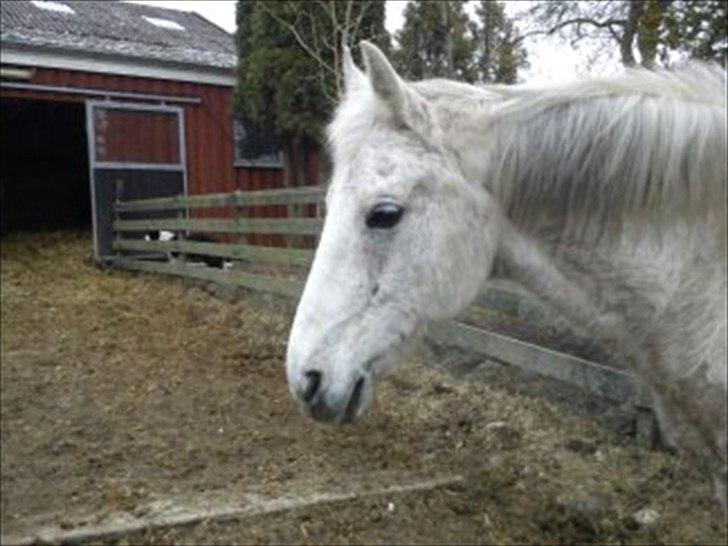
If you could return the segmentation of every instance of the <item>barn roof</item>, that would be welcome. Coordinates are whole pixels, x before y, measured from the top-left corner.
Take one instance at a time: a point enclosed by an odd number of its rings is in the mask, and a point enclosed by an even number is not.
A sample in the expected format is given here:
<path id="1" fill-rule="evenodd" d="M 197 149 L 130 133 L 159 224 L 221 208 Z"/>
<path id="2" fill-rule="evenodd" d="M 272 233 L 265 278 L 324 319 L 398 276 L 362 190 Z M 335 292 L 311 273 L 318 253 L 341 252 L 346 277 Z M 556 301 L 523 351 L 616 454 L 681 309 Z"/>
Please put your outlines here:
<path id="1" fill-rule="evenodd" d="M 137 63 L 173 64 L 178 67 L 190 67 L 232 70 L 236 62 L 234 41 L 230 34 L 195 13 L 116 1 L 62 0 L 46 1 L 40 0 L 0 1 L 0 38 L 4 49 L 12 48 L 27 51 L 50 51 L 57 55 L 89 57 L 99 59 L 115 58 Z"/>

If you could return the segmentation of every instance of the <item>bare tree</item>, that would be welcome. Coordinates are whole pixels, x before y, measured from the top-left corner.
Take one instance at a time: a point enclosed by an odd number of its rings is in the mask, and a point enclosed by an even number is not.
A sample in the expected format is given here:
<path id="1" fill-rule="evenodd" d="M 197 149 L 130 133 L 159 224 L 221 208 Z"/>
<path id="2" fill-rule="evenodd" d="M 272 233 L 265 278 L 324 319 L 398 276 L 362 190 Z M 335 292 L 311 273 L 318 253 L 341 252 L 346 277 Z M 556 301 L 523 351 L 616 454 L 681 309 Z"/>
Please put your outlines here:
<path id="1" fill-rule="evenodd" d="M 340 98 L 343 90 L 341 47 L 343 43 L 354 48 L 362 38 L 373 39 L 381 43 L 383 36 L 371 36 L 371 19 L 376 8 L 383 9 L 383 2 L 379 0 L 314 0 L 305 3 L 295 2 L 295 15 L 292 20 L 281 16 L 278 10 L 272 9 L 269 2 L 261 1 L 259 6 L 271 17 L 291 33 L 300 47 L 315 61 L 319 68 L 317 76 L 320 80 L 326 97 L 332 104 L 336 104 Z M 387 37 L 385 48 L 389 45 Z"/>
<path id="2" fill-rule="evenodd" d="M 571 1 L 559 2 L 539 2 L 529 10 L 530 17 L 536 28 L 523 34 L 520 40 L 537 35 L 551 35 L 568 31 L 567 35 L 573 46 L 585 38 L 605 40 L 617 45 L 622 63 L 626 66 L 638 65 L 637 52 L 641 66 L 652 68 L 660 57 L 664 62 L 668 57 L 668 49 L 681 49 L 701 58 L 719 60 L 726 50 L 725 29 L 726 2 L 722 1 L 666 0 L 604 0 L 597 2 Z M 699 40 L 697 44 L 688 43 L 695 34 Z M 700 30 L 704 27 L 706 37 L 701 42 Z"/>
<path id="3" fill-rule="evenodd" d="M 444 56 L 445 66 L 443 75 L 448 78 L 452 78 L 454 74 L 454 63 L 453 40 L 452 34 L 450 31 L 451 25 L 450 18 L 451 6 L 449 0 L 444 0 L 439 3 L 440 11 L 440 23 L 444 33 Z"/>

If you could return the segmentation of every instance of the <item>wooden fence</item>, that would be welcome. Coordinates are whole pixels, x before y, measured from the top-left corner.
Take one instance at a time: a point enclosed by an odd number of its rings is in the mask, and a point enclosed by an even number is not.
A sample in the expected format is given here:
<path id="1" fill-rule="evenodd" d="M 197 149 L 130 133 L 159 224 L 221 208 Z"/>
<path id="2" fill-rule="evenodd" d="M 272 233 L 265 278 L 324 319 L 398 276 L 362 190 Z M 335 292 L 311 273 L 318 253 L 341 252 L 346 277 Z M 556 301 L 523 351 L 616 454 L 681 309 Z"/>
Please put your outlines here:
<path id="1" fill-rule="evenodd" d="M 131 270 L 172 275 L 297 298 L 301 295 L 305 273 L 313 258 L 313 249 L 268 247 L 257 245 L 184 241 L 184 232 L 229 233 L 242 235 L 268 233 L 291 236 L 318 235 L 323 224 L 320 214 L 312 218 L 249 218 L 244 213 L 246 207 L 272 205 L 315 204 L 321 212 L 323 193 L 319 187 L 284 189 L 147 199 L 115 203 L 113 228 L 116 233 L 112 248 L 119 253 L 112 265 Z M 650 400 L 644 388 L 624 371 L 528 343 L 456 321 L 433 324 L 428 335 L 435 343 L 485 355 L 521 368 L 574 385 L 593 395 L 606 398 L 634 408 L 637 439 L 640 444 L 652 447 L 658 439 L 657 428 Z M 184 259 L 185 254 L 216 256 L 247 264 L 266 264 L 298 268 L 301 274 L 294 279 L 245 271 L 246 267 L 236 267 L 230 270 L 189 265 Z M 481 295 L 475 305 L 507 312 L 517 310 L 539 316 L 547 316 L 539 303 L 513 291 L 494 288 Z M 226 219 L 190 218 L 189 210 L 206 208 L 231 208 L 235 217 Z M 151 230 L 167 230 L 179 232 L 182 239 L 168 242 L 145 240 L 138 235 Z M 177 211 L 177 218 L 155 219 L 124 219 L 125 216 L 151 211 Z M 169 252 L 179 252 L 183 259 L 172 261 L 150 260 L 156 251 L 158 255 Z"/>

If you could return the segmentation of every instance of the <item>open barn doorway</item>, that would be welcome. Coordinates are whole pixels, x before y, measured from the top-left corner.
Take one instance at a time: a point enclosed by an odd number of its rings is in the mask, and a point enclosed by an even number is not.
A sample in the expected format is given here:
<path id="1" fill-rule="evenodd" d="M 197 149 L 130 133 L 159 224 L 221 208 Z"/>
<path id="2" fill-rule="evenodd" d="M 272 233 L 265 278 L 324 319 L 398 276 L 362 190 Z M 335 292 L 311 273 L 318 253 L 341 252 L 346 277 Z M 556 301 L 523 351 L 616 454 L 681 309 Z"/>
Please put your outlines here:
<path id="1" fill-rule="evenodd" d="M 88 150 L 86 131 L 86 113 L 83 103 L 12 99 L 3 98 L 0 105 L 2 160 L 0 164 L 0 221 L 2 233 L 17 231 L 33 231 L 67 229 L 91 229 L 91 203 L 89 185 Z"/>

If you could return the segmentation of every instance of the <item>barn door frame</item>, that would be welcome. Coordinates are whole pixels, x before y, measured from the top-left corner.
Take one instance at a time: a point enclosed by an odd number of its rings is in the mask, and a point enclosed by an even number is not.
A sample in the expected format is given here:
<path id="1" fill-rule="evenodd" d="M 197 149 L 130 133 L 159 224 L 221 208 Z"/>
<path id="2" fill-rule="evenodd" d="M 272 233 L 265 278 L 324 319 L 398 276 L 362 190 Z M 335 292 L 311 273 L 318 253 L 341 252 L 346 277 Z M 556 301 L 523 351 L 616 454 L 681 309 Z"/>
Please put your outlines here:
<path id="1" fill-rule="evenodd" d="M 85 100 L 86 112 L 86 125 L 89 167 L 89 178 L 91 202 L 93 242 L 94 256 L 97 261 L 113 257 L 101 255 L 100 249 L 96 186 L 96 174 L 99 169 L 115 169 L 169 171 L 180 172 L 182 176 L 183 195 L 188 195 L 188 177 L 185 132 L 185 125 L 184 108 L 165 104 L 149 104 L 114 101 L 107 98 L 106 100 Z M 149 163 L 134 161 L 97 161 L 97 148 L 96 129 L 94 113 L 97 108 L 109 110 L 122 110 L 174 114 L 177 118 L 179 155 L 179 161 L 175 163 Z"/>

